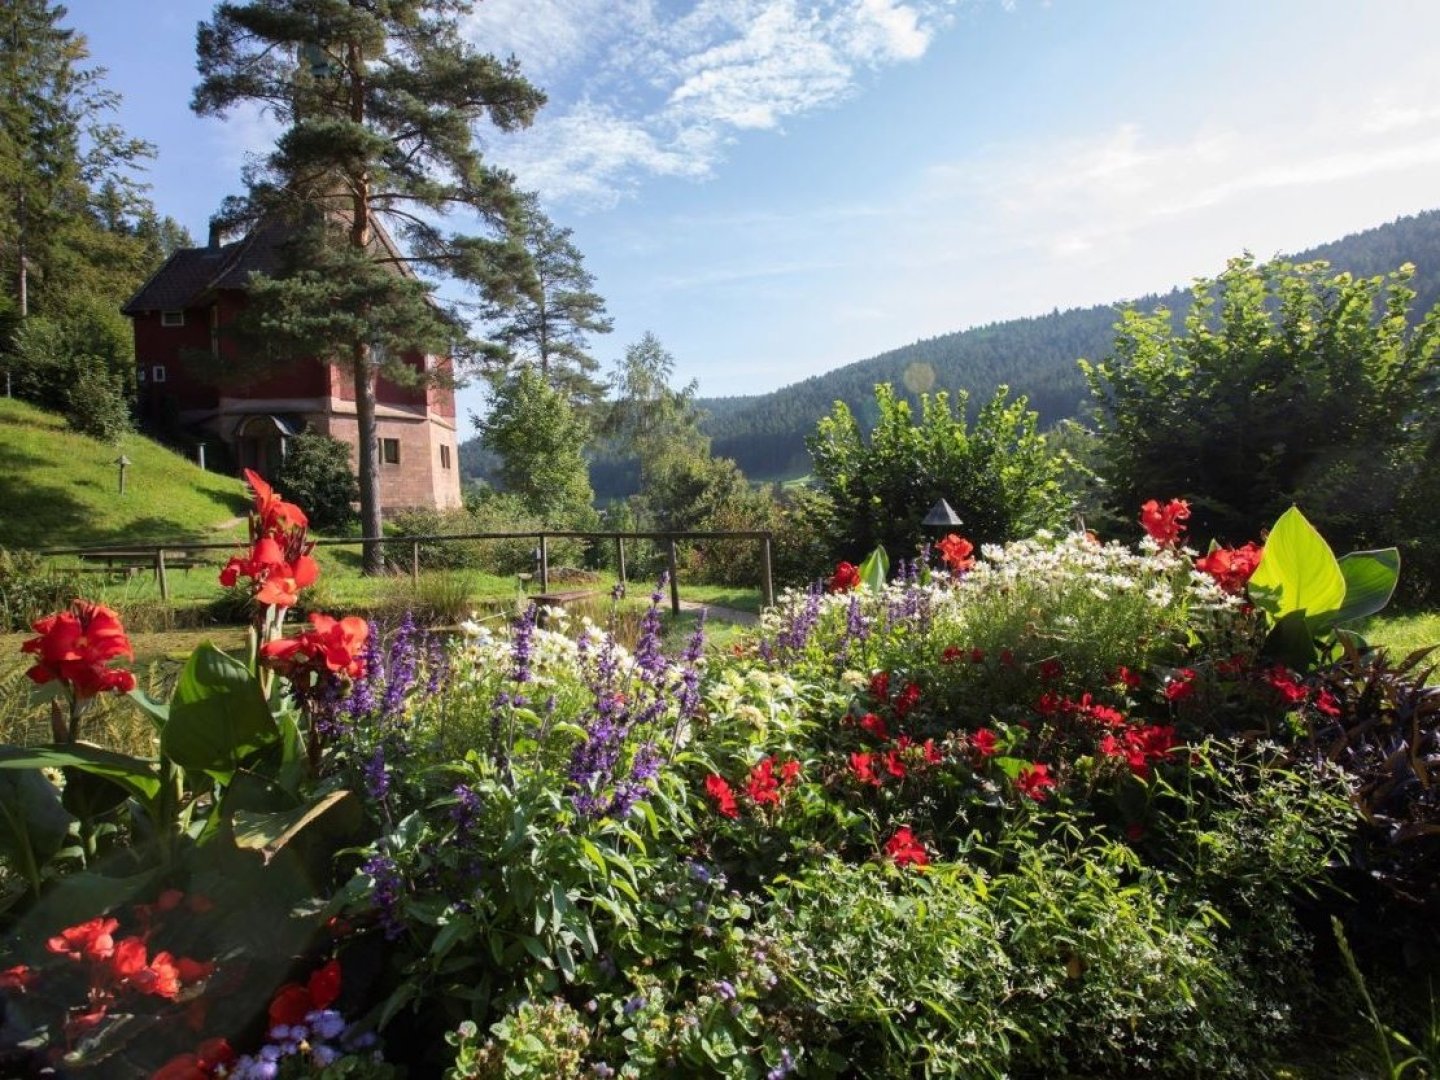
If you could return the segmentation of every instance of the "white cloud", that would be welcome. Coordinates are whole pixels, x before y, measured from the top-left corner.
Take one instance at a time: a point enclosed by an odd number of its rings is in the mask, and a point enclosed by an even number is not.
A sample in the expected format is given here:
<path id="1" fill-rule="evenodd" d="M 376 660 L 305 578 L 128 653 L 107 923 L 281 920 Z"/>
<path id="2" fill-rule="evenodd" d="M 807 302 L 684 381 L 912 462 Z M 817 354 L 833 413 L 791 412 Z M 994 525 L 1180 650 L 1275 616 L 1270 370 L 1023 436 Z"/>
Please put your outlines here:
<path id="1" fill-rule="evenodd" d="M 734 139 L 745 132 L 780 130 L 786 121 L 832 104 L 855 92 L 860 72 L 921 58 L 955 0 L 701 0 L 682 15 L 665 12 L 649 0 L 487 0 L 465 22 L 468 37 L 484 50 L 517 54 L 525 70 L 552 92 L 552 100 L 531 130 L 495 141 L 495 158 L 548 198 L 593 205 L 610 205 L 651 175 L 703 178 L 713 171 Z"/>

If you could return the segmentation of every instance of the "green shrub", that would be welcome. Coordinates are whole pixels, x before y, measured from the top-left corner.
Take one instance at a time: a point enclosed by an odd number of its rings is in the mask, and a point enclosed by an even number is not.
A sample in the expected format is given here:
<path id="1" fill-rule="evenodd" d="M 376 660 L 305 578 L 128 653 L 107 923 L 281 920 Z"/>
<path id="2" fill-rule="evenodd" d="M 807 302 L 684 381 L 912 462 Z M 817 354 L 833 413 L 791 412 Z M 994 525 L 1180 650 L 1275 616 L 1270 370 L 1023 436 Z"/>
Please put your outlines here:
<path id="1" fill-rule="evenodd" d="M 62 570 L 56 570 L 41 557 L 32 552 L 0 548 L 0 630 L 11 631 L 29 630 L 33 621 L 67 606 L 80 592 L 77 576 Z"/>
<path id="2" fill-rule="evenodd" d="M 110 443 L 118 443 L 121 437 L 133 429 L 130 406 L 120 381 L 104 370 L 94 358 L 80 357 L 74 380 L 67 395 L 64 413 L 70 426 L 82 434 Z"/>
<path id="3" fill-rule="evenodd" d="M 270 482 L 306 512 L 312 529 L 329 532 L 339 532 L 350 526 L 358 518 L 354 508 L 360 498 L 359 484 L 352 467 L 350 445 L 322 433 L 307 431 L 289 441 L 283 463 Z"/>

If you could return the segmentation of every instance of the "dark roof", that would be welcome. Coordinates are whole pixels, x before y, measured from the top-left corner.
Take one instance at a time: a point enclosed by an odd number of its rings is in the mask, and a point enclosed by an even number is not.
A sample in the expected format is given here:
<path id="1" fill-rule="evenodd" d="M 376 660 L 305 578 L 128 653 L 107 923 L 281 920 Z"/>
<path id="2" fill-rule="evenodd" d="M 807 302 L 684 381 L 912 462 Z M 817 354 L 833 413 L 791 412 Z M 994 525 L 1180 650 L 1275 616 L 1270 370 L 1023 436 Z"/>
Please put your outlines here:
<path id="1" fill-rule="evenodd" d="M 285 226 L 265 222 L 239 241 L 215 247 L 180 249 L 173 254 L 121 309 L 124 314 L 133 316 L 148 311 L 172 311 L 194 306 L 205 294 L 218 289 L 245 289 L 252 273 L 273 274 L 281 267 L 281 249 L 286 233 Z M 393 255 L 398 251 L 393 240 L 379 222 L 375 220 L 373 226 L 373 244 Z M 414 277 L 413 269 L 401 262 L 397 270 L 408 277 Z"/>
<path id="2" fill-rule="evenodd" d="M 262 226 L 239 241 L 215 247 L 180 249 L 173 254 L 122 308 L 124 314 L 133 315 L 156 310 L 182 310 L 193 305 L 203 295 L 215 289 L 244 289 L 252 272 L 271 273 L 280 267 L 279 248 L 282 232 L 277 226 Z"/>

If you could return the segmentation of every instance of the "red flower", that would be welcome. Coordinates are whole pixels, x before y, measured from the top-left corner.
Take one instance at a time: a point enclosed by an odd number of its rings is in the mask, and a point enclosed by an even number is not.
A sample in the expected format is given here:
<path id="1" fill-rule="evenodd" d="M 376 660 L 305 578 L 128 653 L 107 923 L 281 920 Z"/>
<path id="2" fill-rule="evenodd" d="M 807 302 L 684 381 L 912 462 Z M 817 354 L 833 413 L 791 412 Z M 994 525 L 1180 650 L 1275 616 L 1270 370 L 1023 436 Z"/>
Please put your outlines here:
<path id="1" fill-rule="evenodd" d="M 705 786 L 707 794 L 715 801 L 717 812 L 729 818 L 737 818 L 739 814 L 733 791 L 727 781 L 719 775 L 711 773 L 706 779 Z"/>
<path id="2" fill-rule="evenodd" d="M 939 764 L 943 759 L 943 755 L 935 743 L 933 738 L 926 740 L 922 747 L 924 759 L 928 764 Z"/>
<path id="3" fill-rule="evenodd" d="M 752 769 L 746 788 L 747 794 L 756 805 L 771 804 L 778 805 L 780 801 L 779 782 L 774 773 L 774 762 L 772 757 L 766 757 Z"/>
<path id="4" fill-rule="evenodd" d="M 1165 685 L 1164 692 L 1166 699 L 1172 702 L 1177 702 L 1192 696 L 1195 690 L 1196 671 L 1189 668 L 1179 668 Z"/>
<path id="5" fill-rule="evenodd" d="M 40 619 L 31 627 L 41 636 L 24 641 L 20 651 L 37 656 L 37 661 L 25 674 L 38 685 L 58 680 L 68 683 L 77 701 L 92 698 L 102 691 L 130 692 L 136 685 L 133 673 L 125 669 L 108 667 L 112 661 L 122 657 L 134 661 L 134 653 L 117 613 L 105 606 L 78 599 L 66 610 Z"/>
<path id="6" fill-rule="evenodd" d="M 1064 672 L 1063 663 L 1051 657 L 1040 664 L 1037 671 L 1038 677 L 1041 681 L 1055 681 L 1062 677 Z"/>
<path id="7" fill-rule="evenodd" d="M 970 651 L 970 658 L 973 663 L 980 663 L 984 662 L 986 654 L 982 648 L 976 647 Z"/>
<path id="8" fill-rule="evenodd" d="M 898 866 L 913 865 L 921 867 L 928 865 L 929 858 L 924 846 L 914 835 L 909 826 L 903 826 L 887 841 L 884 847 L 886 853 Z"/>
<path id="9" fill-rule="evenodd" d="M 780 766 L 780 775 L 782 784 L 787 785 L 793 784 L 798 777 L 801 770 L 801 766 L 799 760 L 791 760 L 784 763 Z"/>
<path id="10" fill-rule="evenodd" d="M 1190 508 L 1185 500 L 1173 499 L 1162 505 L 1152 499 L 1142 505 L 1139 520 L 1146 533 L 1163 546 L 1173 546 L 1178 543 L 1185 528 L 1182 523 L 1190 517 Z"/>
<path id="11" fill-rule="evenodd" d="M 881 786 L 881 779 L 874 771 L 874 755 L 870 753 L 851 752 L 849 758 L 852 774 L 860 783 L 872 786 Z"/>
<path id="12" fill-rule="evenodd" d="M 902 718 L 918 704 L 921 696 L 921 689 L 914 683 L 909 681 L 895 699 L 894 706 L 897 715 Z"/>
<path id="13" fill-rule="evenodd" d="M 1121 665 L 1110 675 L 1110 686 L 1115 687 L 1122 687 L 1132 690 L 1139 688 L 1143 682 L 1140 675 L 1131 671 L 1125 666 Z"/>
<path id="14" fill-rule="evenodd" d="M 269 642 L 261 646 L 260 657 L 267 665 L 292 679 L 302 672 L 342 674 L 353 680 L 364 675 L 365 665 L 361 655 L 370 629 L 365 619 L 352 616 L 337 620 L 327 615 L 313 613 L 308 617 L 313 628 L 292 638 Z"/>
<path id="15" fill-rule="evenodd" d="M 243 474 L 255 497 L 255 514 L 259 521 L 262 535 L 281 536 L 299 531 L 303 532 L 308 526 L 308 518 L 298 506 L 280 499 L 271 486 L 252 470 L 244 469 Z"/>
<path id="16" fill-rule="evenodd" d="M 904 763 L 901 749 L 891 749 L 885 752 L 883 760 L 886 771 L 892 776 L 898 779 L 903 779 L 906 775 L 907 769 Z"/>
<path id="17" fill-rule="evenodd" d="M 1145 779 L 1149 775 L 1151 762 L 1170 757 L 1176 744 L 1174 727 L 1166 725 L 1152 725 L 1126 731 L 1119 736 L 1108 734 L 1100 741 L 1098 749 L 1103 756 L 1114 758 L 1123 758 L 1134 775 Z"/>
<path id="18" fill-rule="evenodd" d="M 22 964 L 0 971 L 0 990 L 18 990 L 22 992 L 26 990 L 33 979 L 33 972 L 26 965 Z"/>
<path id="19" fill-rule="evenodd" d="M 999 746 L 998 738 L 995 732 L 987 728 L 981 728 L 970 735 L 970 744 L 974 751 L 982 758 L 993 756 L 998 752 Z"/>
<path id="20" fill-rule="evenodd" d="M 46 946 L 48 951 L 68 956 L 72 960 L 106 960 L 115 952 L 115 944 L 112 935 L 119 924 L 117 919 L 98 917 L 61 931 L 60 935 L 49 939 Z"/>
<path id="21" fill-rule="evenodd" d="M 1313 703 L 1317 711 L 1328 717 L 1337 717 L 1341 715 L 1342 710 L 1335 696 L 1327 689 L 1322 688 L 1318 692 Z"/>
<path id="22" fill-rule="evenodd" d="M 302 1022 L 309 1012 L 327 1009 L 338 997 L 341 989 L 342 973 L 338 960 L 331 960 L 313 972 L 305 986 L 293 983 L 284 985 L 278 990 L 269 1007 L 269 1019 L 271 1028 L 278 1025 L 292 1026 Z"/>
<path id="23" fill-rule="evenodd" d="M 832 593 L 841 593 L 850 591 L 858 587 L 861 582 L 859 570 L 856 566 L 848 562 L 842 561 L 836 567 L 828 586 L 828 591 Z"/>
<path id="24" fill-rule="evenodd" d="M 318 576 L 318 565 L 310 555 L 314 544 L 306 541 L 307 518 L 298 507 L 279 498 L 268 484 L 251 470 L 245 470 L 245 476 L 255 495 L 255 508 L 250 517 L 251 550 L 247 555 L 232 558 L 221 571 L 220 584 L 227 588 L 235 586 L 241 577 L 249 579 L 254 599 L 261 605 L 287 607 L 295 605 L 300 590 L 314 583 Z"/>
<path id="25" fill-rule="evenodd" d="M 1303 704 L 1309 696 L 1307 689 L 1300 682 L 1297 676 L 1281 665 L 1275 665 L 1264 674 L 1264 681 L 1277 691 L 1284 703 L 1291 705 Z"/>
<path id="26" fill-rule="evenodd" d="M 205 1080 L 215 1074 L 217 1070 L 235 1060 L 236 1054 L 224 1038 L 212 1038 L 202 1043 L 196 1052 L 178 1054 L 151 1075 L 151 1080 Z"/>
<path id="27" fill-rule="evenodd" d="M 342 984 L 342 969 L 338 960 L 332 959 L 312 973 L 307 986 L 315 1010 L 326 1010 L 339 996 Z"/>
<path id="28" fill-rule="evenodd" d="M 1196 568 L 1212 577 L 1225 592 L 1237 595 L 1244 592 L 1247 583 L 1263 557 L 1263 549 L 1251 542 L 1240 548 L 1232 549 L 1217 547 L 1206 555 L 1197 559 L 1195 563 Z"/>
<path id="29" fill-rule="evenodd" d="M 975 561 L 973 557 L 974 547 L 969 541 L 954 533 L 949 533 L 936 546 L 943 560 L 953 573 L 961 574 L 973 568 Z"/>
<path id="30" fill-rule="evenodd" d="M 1034 764 L 1022 767 L 1016 781 L 1017 787 L 1022 794 L 1037 802 L 1045 801 L 1047 790 L 1055 787 L 1055 780 L 1050 776 L 1048 765 L 1041 763 Z"/>
<path id="31" fill-rule="evenodd" d="M 863 730 L 882 742 L 889 739 L 888 729 L 884 719 L 871 712 L 866 712 L 858 722 L 858 726 Z"/>
<path id="32" fill-rule="evenodd" d="M 959 647 L 955 645 L 950 645 L 945 648 L 941 655 L 941 663 L 950 664 L 955 662 L 961 658 L 963 654 L 963 650 Z"/>
<path id="33" fill-rule="evenodd" d="M 869 689 L 871 696 L 880 701 L 888 701 L 890 677 L 888 672 L 879 672 L 872 675 L 869 685 Z"/>
<path id="34" fill-rule="evenodd" d="M 116 944 L 110 958 L 111 966 L 116 975 L 123 980 L 136 976 L 146 967 L 148 951 L 144 941 L 140 938 L 132 936 L 124 939 Z"/>
<path id="35" fill-rule="evenodd" d="M 173 1000 L 178 996 L 180 988 L 180 979 L 179 970 L 172 955 L 168 952 L 162 952 L 155 955 L 146 967 L 130 979 L 132 985 L 141 992 Z"/>

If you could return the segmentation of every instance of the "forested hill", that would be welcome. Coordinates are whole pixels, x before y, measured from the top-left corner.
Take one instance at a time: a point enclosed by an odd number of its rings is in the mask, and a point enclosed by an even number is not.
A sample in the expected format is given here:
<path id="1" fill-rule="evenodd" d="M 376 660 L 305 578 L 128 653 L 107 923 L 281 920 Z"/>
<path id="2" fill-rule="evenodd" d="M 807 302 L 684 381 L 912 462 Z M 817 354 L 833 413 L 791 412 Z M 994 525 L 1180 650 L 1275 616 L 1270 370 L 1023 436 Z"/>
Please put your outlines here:
<path id="1" fill-rule="evenodd" d="M 920 391 L 969 390 L 972 403 L 987 401 L 1000 383 L 1028 396 L 1044 427 L 1078 413 L 1088 396 L 1076 359 L 1099 359 L 1109 354 L 1118 307 L 1107 305 L 1007 321 L 931 338 L 847 365 L 761 396 L 704 399 L 698 404 L 710 414 L 704 425 L 715 455 L 733 458 L 751 479 L 771 479 L 804 474 L 810 467 L 804 439 L 838 399 L 845 402 L 865 425 L 874 421 L 873 386 L 886 381 L 915 398 Z M 1386 273 L 1409 261 L 1417 266 L 1415 313 L 1428 312 L 1440 298 L 1440 214 L 1440 209 L 1404 218 L 1289 257 L 1293 262 L 1322 259 L 1362 277 Z M 1147 296 L 1135 302 L 1144 310 L 1162 304 L 1179 313 L 1188 299 L 1188 290 L 1176 289 L 1162 296 Z"/>

